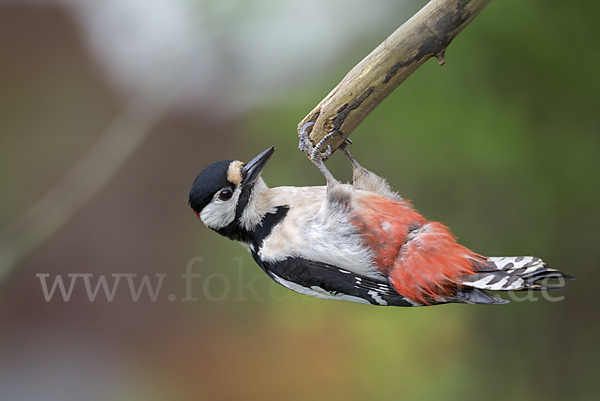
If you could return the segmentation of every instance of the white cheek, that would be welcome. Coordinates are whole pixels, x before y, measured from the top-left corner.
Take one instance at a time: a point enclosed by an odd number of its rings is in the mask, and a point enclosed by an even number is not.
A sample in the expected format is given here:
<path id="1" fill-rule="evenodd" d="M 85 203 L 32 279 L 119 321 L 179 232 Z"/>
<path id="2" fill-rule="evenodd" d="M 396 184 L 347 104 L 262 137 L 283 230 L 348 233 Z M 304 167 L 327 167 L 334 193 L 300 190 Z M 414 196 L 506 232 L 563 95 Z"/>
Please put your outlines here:
<path id="1" fill-rule="evenodd" d="M 206 226 L 212 229 L 219 229 L 225 227 L 231 223 L 235 218 L 237 202 L 240 192 L 236 190 L 233 197 L 227 201 L 222 201 L 217 198 L 218 194 L 214 197 L 216 198 L 202 210 L 200 214 L 200 218 Z"/>

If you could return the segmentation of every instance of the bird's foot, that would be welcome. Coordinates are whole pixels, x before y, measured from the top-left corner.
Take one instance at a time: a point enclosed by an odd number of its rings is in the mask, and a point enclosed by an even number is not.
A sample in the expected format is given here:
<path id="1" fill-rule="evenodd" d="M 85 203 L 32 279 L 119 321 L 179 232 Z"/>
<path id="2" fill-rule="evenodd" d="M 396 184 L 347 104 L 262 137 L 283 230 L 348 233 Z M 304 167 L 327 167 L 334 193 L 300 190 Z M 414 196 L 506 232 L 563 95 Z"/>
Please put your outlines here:
<path id="1" fill-rule="evenodd" d="M 340 130 L 336 130 L 327 134 L 321 139 L 317 145 L 313 147 L 312 151 L 309 154 L 314 163 L 316 157 L 323 161 L 325 161 L 332 155 L 333 151 L 330 144 L 327 144 L 333 136 L 339 135 L 345 142 L 340 146 L 345 148 L 347 144 L 352 144 L 352 141 L 348 138 L 344 136 Z M 312 143 L 308 140 L 311 146 L 312 148 Z M 307 140 L 308 138 L 307 134 L 306 136 Z"/>
<path id="2" fill-rule="evenodd" d="M 328 143 L 331 138 L 337 135 L 341 137 L 344 141 L 340 148 L 344 147 L 348 144 L 352 144 L 352 141 L 348 138 L 344 136 L 340 130 L 335 130 L 325 135 L 314 148 L 313 152 L 317 152 L 318 155 L 325 161 L 330 157 L 333 152 L 330 145 Z"/>
<path id="3" fill-rule="evenodd" d="M 316 123 L 312 122 L 308 122 L 302 126 L 299 135 L 299 144 L 298 148 L 302 151 L 308 155 L 312 162 L 318 166 L 325 161 L 330 157 L 332 153 L 331 146 L 326 144 L 327 139 L 331 138 L 330 134 L 326 135 L 315 147 L 309 137 L 308 129 Z"/>
<path id="4" fill-rule="evenodd" d="M 298 149 L 302 151 L 308 155 L 311 155 L 314 147 L 311 141 L 307 132 L 308 128 L 315 124 L 314 122 L 309 122 L 304 124 L 301 129 L 299 135 L 299 142 Z"/>
<path id="5" fill-rule="evenodd" d="M 314 122 L 310 122 L 303 125 L 299 133 L 299 144 L 298 148 L 307 154 L 312 162 L 317 166 L 330 184 L 338 183 L 337 181 L 325 166 L 324 162 L 330 157 L 333 152 L 330 145 L 326 142 L 334 135 L 341 135 L 341 131 L 334 131 L 328 134 L 315 146 L 312 143 L 307 132 L 308 128 L 315 124 Z M 346 143 L 351 143 L 350 140 L 342 136 L 345 140 L 344 147 Z"/>

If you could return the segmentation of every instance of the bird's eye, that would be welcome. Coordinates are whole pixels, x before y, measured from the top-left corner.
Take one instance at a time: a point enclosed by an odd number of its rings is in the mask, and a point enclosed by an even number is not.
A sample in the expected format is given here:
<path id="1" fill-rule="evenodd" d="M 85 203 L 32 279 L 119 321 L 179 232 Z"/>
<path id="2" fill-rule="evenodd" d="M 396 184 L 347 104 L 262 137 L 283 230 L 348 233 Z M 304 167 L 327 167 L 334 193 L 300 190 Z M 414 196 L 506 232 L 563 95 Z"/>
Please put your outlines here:
<path id="1" fill-rule="evenodd" d="M 219 194 L 219 199 L 223 201 L 225 201 L 229 200 L 233 196 L 233 192 L 229 189 L 225 188 L 227 189 L 220 190 L 222 191 Z"/>

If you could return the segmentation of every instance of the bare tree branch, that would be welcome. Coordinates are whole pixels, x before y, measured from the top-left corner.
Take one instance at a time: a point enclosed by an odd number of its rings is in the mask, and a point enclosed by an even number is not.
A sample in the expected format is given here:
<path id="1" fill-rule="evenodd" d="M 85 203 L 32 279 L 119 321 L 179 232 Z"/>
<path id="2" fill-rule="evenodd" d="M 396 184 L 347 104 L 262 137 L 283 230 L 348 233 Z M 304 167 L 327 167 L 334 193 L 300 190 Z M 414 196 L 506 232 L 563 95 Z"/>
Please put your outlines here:
<path id="1" fill-rule="evenodd" d="M 383 100 L 413 72 L 432 56 L 437 57 L 439 64 L 443 65 L 445 61 L 444 54 L 448 45 L 479 13 L 491 0 L 432 0 L 408 21 L 399 28 L 349 72 L 344 78 L 298 125 L 298 133 L 306 123 L 312 122 L 316 124 L 306 128 L 312 142 L 316 145 L 328 133 L 338 130 L 345 136 L 349 135 Z M 344 142 L 338 135 L 328 140 L 333 151 Z"/>

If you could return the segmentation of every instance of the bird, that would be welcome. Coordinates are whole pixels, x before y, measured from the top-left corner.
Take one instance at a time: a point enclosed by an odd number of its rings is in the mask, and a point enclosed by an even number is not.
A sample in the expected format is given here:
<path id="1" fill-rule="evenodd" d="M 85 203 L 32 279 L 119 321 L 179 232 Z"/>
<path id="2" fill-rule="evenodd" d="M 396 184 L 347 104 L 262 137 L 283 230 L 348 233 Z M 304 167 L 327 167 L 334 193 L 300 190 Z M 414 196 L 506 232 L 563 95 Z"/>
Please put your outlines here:
<path id="1" fill-rule="evenodd" d="M 207 227 L 245 247 L 262 270 L 277 283 L 295 292 L 327 300 L 341 300 L 375 305 L 412 307 L 455 303 L 470 304 L 503 304 L 510 301 L 492 295 L 486 291 L 513 291 L 563 289 L 565 281 L 573 277 L 551 268 L 539 258 L 531 256 L 507 257 L 484 257 L 457 243 L 456 238 L 445 225 L 425 219 L 408 200 L 393 191 L 385 179 L 364 168 L 352 157 L 346 145 L 352 143 L 338 131 L 331 132 L 316 145 L 311 143 L 307 133 L 310 123 L 301 128 L 299 148 L 307 153 L 326 179 L 326 186 L 297 187 L 285 186 L 269 188 L 260 175 L 276 149 L 272 146 L 247 163 L 236 160 L 225 160 L 209 165 L 196 177 L 189 194 L 189 205 L 196 215 Z M 352 164 L 353 174 L 352 184 L 337 181 L 323 163 L 332 153 L 327 141 L 339 134 L 345 141 L 339 148 Z M 558 280 L 559 285 L 547 284 L 552 279 Z"/>

